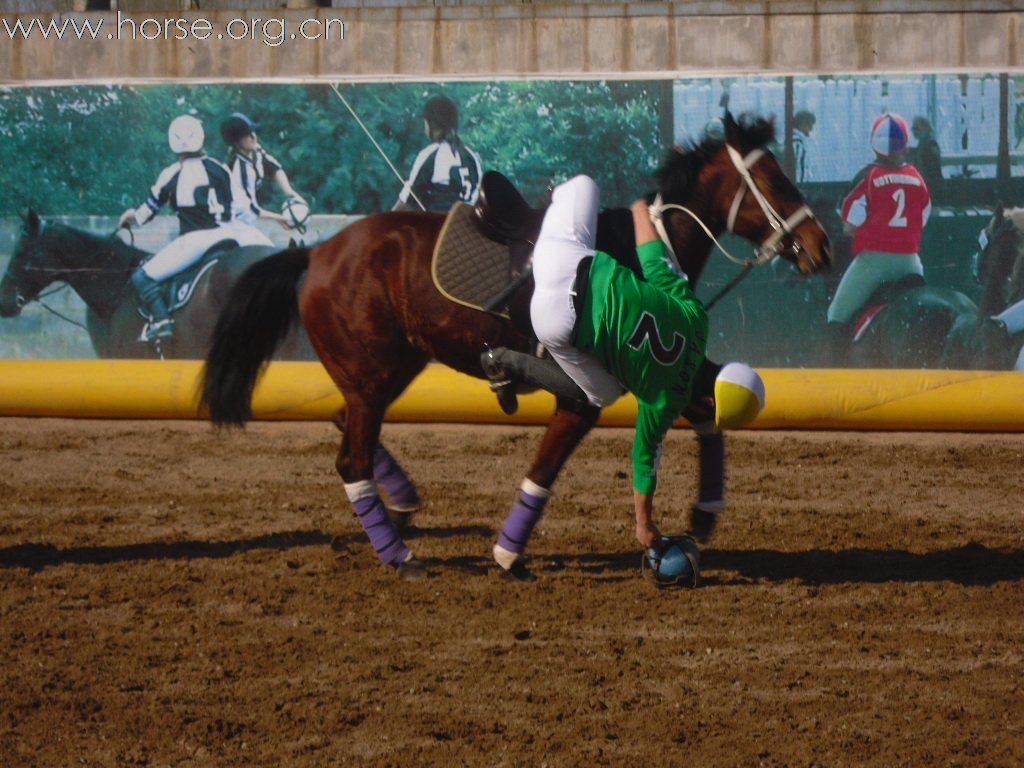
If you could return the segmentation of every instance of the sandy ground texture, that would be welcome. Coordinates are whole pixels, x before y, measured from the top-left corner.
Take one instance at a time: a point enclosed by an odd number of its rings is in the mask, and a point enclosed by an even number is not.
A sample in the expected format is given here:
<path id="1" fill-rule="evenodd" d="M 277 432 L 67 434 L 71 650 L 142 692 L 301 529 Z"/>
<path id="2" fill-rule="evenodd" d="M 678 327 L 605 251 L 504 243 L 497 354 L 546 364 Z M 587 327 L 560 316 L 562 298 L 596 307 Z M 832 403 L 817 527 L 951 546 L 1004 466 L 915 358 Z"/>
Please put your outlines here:
<path id="1" fill-rule="evenodd" d="M 242 432 L 215 433 L 204 424 L 0 419 L 0 766 L 51 766 L 1006 766 L 1024 766 L 1024 437 L 912 434 L 746 433 L 730 436 L 730 506 L 715 538 L 704 550 L 703 583 L 693 591 L 657 591 L 639 577 L 628 476 L 629 430 L 599 430 L 588 438 L 562 478 L 532 546 L 538 582 L 513 586 L 497 578 L 486 555 L 542 433 L 534 428 L 388 425 L 384 439 L 420 483 L 426 503 L 410 543 L 434 574 L 422 582 L 401 582 L 375 561 L 332 468 L 339 435 L 329 424 L 256 424 Z M 694 489 L 695 445 L 688 432 L 669 436 L 658 502 L 664 529 L 681 531 Z"/>

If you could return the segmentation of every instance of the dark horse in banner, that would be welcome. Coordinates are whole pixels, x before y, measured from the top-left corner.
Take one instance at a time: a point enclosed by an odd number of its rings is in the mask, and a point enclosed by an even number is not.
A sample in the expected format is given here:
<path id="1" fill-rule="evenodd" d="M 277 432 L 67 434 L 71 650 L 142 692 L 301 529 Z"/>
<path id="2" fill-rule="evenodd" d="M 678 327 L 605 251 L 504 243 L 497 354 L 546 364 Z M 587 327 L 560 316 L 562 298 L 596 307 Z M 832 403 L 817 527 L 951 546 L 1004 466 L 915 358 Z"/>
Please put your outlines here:
<path id="1" fill-rule="evenodd" d="M 42 219 L 31 210 L 0 284 L 0 317 L 16 317 L 26 304 L 40 299 L 45 288 L 60 281 L 70 286 L 86 304 L 85 326 L 97 355 L 102 358 L 163 358 L 202 359 L 208 350 L 214 325 L 236 280 L 249 267 L 275 251 L 263 246 L 227 247 L 207 257 L 194 267 L 169 281 L 174 283 L 168 302 L 175 310 L 176 333 L 173 338 L 161 340 L 159 346 L 139 341 L 145 320 L 139 311 L 137 295 L 129 280 L 132 270 L 151 255 L 114 237 L 103 237 Z M 282 359 L 316 359 L 302 328 L 298 330 L 283 340 L 276 356 Z"/>
<path id="2" fill-rule="evenodd" d="M 530 350 L 530 330 L 504 318 L 459 305 L 443 297 L 431 280 L 431 257 L 445 216 L 425 213 L 387 213 L 366 217 L 318 246 L 287 250 L 253 267 L 237 284 L 218 323 L 204 373 L 203 400 L 216 423 L 243 423 L 250 415 L 251 396 L 261 370 L 298 316 L 327 370 L 344 395 L 343 437 L 336 466 L 347 487 L 379 488 L 389 497 L 392 507 L 414 509 L 420 500 L 413 484 L 378 440 L 385 411 L 432 358 L 457 370 L 484 379 L 479 357 L 486 348 L 506 347 L 524 352 Z M 773 126 L 763 121 L 738 123 L 728 118 L 725 140 L 709 141 L 672 153 L 658 174 L 662 202 L 679 205 L 664 212 L 664 223 L 681 267 L 696 283 L 713 245 L 708 233 L 719 235 L 729 222 L 733 232 L 793 261 L 802 273 L 809 274 L 831 265 L 827 234 L 806 212 L 804 200 L 765 146 L 774 138 Z M 527 479 L 549 490 L 567 459 L 598 419 L 599 411 L 559 401 Z M 388 519 L 375 512 L 372 527 L 361 513 L 360 518 L 383 561 L 390 562 L 375 542 L 399 539 Z M 402 577 L 424 575 L 421 563 L 393 563 Z M 532 282 L 512 300 L 512 318 L 528 303 Z M 631 230 L 618 235 L 633 251 Z M 305 273 L 305 280 L 296 305 L 294 288 Z M 612 245 L 613 254 L 628 261 L 631 255 Z"/>
<path id="3" fill-rule="evenodd" d="M 973 348 L 973 367 L 997 370 L 1011 369 L 1024 370 L 1024 334 L 1015 328 L 1009 333 L 1002 313 L 1010 307 L 1019 307 L 1024 300 L 1024 208 L 1005 209 L 999 206 L 980 238 L 980 249 L 976 257 L 975 276 L 982 287 Z"/>

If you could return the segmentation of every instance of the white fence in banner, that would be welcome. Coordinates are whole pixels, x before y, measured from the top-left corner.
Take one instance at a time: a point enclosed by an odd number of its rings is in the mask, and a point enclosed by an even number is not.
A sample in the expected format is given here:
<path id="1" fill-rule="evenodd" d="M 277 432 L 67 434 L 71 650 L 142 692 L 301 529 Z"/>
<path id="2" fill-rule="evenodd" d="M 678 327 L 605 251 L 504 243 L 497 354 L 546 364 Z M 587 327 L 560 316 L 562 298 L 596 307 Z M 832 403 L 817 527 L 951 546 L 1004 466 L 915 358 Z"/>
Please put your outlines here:
<path id="1" fill-rule="evenodd" d="M 920 114 L 932 123 L 946 166 L 945 175 L 964 173 L 960 168 L 950 168 L 960 156 L 969 167 L 971 177 L 992 178 L 996 175 L 995 157 L 998 151 L 1000 123 L 999 80 L 997 76 L 935 76 L 795 78 L 793 88 L 794 111 L 807 110 L 816 116 L 816 124 L 807 145 L 807 159 L 812 175 L 804 181 L 848 181 L 872 158 L 867 139 L 872 120 L 886 111 L 902 114 L 909 122 Z M 711 119 L 721 115 L 724 102 L 735 115 L 748 111 L 765 117 L 774 116 L 780 123 L 785 111 L 785 83 L 781 77 L 761 79 L 745 78 L 688 79 L 677 81 L 674 88 L 674 121 L 676 142 L 698 138 Z M 1023 175 L 1022 156 L 1015 156 L 1014 175 Z M 1014 118 L 1014 80 L 1010 79 L 1011 126 Z M 1010 148 L 1014 149 L 1019 137 L 1011 135 Z M 988 162 L 978 162 L 978 156 L 993 158 Z"/>

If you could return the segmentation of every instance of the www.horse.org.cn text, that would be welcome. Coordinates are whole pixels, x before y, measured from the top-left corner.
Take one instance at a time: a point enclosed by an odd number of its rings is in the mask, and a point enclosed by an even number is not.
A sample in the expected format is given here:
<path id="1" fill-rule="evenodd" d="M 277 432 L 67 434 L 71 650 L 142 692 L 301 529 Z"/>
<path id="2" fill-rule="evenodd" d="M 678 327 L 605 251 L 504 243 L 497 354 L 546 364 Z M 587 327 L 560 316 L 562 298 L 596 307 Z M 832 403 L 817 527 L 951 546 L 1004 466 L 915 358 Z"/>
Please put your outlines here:
<path id="1" fill-rule="evenodd" d="M 233 18 L 222 24 L 201 17 L 189 18 L 139 18 L 128 16 L 119 11 L 113 21 L 102 17 L 56 16 L 44 20 L 38 17 L 9 19 L 0 19 L 0 40 L 4 33 L 11 40 L 39 38 L 44 40 L 133 41 L 252 41 L 275 47 L 294 41 L 313 41 L 317 42 L 342 41 L 346 38 L 346 23 L 340 18 L 309 18 L 299 21 L 291 21 L 281 17 L 261 18 Z"/>

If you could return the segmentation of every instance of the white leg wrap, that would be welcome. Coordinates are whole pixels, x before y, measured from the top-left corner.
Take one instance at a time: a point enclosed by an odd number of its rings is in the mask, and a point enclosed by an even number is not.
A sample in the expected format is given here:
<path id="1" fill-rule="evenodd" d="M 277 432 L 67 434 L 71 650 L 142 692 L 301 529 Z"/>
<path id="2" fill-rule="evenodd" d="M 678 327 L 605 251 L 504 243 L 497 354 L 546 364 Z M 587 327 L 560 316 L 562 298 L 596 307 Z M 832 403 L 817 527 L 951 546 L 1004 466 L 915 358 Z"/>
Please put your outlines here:
<path id="1" fill-rule="evenodd" d="M 540 498 L 547 498 L 551 496 L 551 491 L 540 486 L 525 477 L 520 486 L 521 490 L 533 496 Z"/>
<path id="2" fill-rule="evenodd" d="M 353 483 L 344 483 L 345 490 L 350 502 L 354 502 L 360 499 L 372 496 L 376 496 L 378 492 L 376 484 L 374 480 L 365 480 Z"/>

